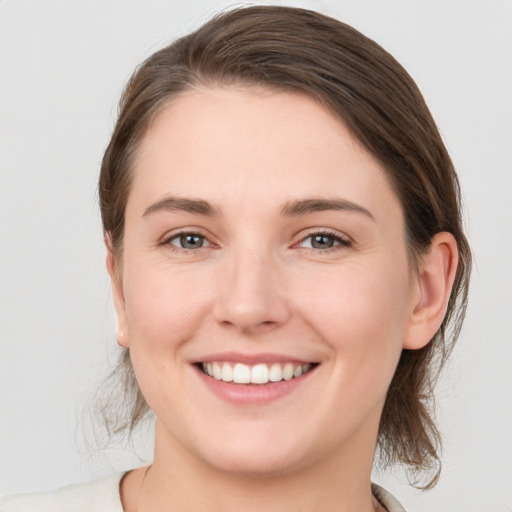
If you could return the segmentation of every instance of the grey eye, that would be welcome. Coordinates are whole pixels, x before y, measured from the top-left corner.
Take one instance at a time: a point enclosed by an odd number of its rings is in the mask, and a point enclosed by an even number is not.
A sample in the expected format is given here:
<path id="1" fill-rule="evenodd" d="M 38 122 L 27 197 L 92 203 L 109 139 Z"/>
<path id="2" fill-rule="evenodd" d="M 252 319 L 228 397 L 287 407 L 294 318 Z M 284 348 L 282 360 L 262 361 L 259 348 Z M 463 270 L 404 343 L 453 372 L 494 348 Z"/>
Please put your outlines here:
<path id="1" fill-rule="evenodd" d="M 338 242 L 331 236 L 323 234 L 317 234 L 310 237 L 311 241 L 311 247 L 317 249 L 328 249 L 333 247 Z"/>
<path id="2" fill-rule="evenodd" d="M 319 234 L 309 236 L 303 241 L 310 240 L 308 245 L 314 249 L 330 249 L 340 243 L 332 236 L 321 233 L 317 233 Z"/>
<path id="3" fill-rule="evenodd" d="M 328 250 L 340 246 L 349 247 L 351 246 L 351 242 L 335 234 L 331 234 L 327 232 L 320 232 L 309 235 L 301 241 L 300 246 L 306 248 L 320 250 Z"/>
<path id="4" fill-rule="evenodd" d="M 202 236 L 197 234 L 189 233 L 187 234 L 182 234 L 172 239 L 171 242 L 172 244 L 184 249 L 197 249 L 206 246 L 206 239 Z"/>

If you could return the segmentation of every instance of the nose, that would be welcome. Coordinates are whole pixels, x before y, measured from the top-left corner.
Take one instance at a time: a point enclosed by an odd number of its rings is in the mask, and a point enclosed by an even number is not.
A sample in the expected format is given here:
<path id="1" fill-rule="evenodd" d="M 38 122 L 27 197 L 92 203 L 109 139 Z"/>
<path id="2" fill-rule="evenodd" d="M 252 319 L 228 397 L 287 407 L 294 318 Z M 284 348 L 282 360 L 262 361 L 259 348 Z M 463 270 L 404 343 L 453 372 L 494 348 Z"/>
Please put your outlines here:
<path id="1" fill-rule="evenodd" d="M 290 315 L 289 303 L 286 298 L 286 291 L 283 286 L 283 269 L 278 261 L 273 260 L 270 255 L 253 253 L 251 254 L 233 254 L 226 263 L 224 270 L 219 276 L 220 286 L 214 309 L 215 319 L 221 324 L 237 329 L 245 334 L 256 333 L 272 330 L 286 322 Z"/>

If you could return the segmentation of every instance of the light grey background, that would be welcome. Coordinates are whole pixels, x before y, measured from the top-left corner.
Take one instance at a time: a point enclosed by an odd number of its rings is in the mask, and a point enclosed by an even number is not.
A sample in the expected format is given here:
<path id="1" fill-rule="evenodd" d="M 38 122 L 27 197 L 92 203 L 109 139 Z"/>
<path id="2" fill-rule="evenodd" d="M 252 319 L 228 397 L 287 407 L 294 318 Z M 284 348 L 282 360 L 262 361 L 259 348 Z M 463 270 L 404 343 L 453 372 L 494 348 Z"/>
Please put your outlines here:
<path id="1" fill-rule="evenodd" d="M 117 102 L 124 82 L 142 59 L 172 39 L 191 30 L 231 1 L 48 1 L 0 0 L 0 295 L 0 493 L 50 489 L 137 465 L 151 456 L 150 435 L 139 435 L 132 449 L 113 448 L 104 454 L 88 448 L 83 439 L 81 409 L 116 356 L 113 317 L 95 190 L 100 160 L 114 122 Z M 467 225 L 476 260 L 467 323 L 438 391 L 439 421 L 445 439 L 444 468 L 439 486 L 424 495 L 407 487 L 403 475 L 375 477 L 398 495 L 410 511 L 512 511 L 512 345 L 511 341 L 512 295 L 512 2 L 507 0 L 457 1 L 381 0 L 372 2 L 335 0 L 279 2 L 314 9 L 341 18 L 375 39 L 400 60 L 422 88 L 460 174 L 466 206 Z"/>

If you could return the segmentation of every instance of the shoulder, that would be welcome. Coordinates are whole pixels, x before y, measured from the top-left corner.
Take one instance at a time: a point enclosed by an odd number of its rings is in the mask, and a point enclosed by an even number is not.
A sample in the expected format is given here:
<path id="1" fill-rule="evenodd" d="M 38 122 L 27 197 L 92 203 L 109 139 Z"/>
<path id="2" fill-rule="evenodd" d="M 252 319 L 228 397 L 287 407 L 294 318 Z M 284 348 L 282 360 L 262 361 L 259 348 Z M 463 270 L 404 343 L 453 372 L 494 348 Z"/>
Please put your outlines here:
<path id="1" fill-rule="evenodd" d="M 55 492 L 18 494 L 10 496 L 0 497 L 0 512 L 123 512 L 119 492 L 119 483 L 125 473 L 119 473 L 87 483 L 67 486 Z"/>
<path id="2" fill-rule="evenodd" d="M 376 484 L 372 482 L 372 493 L 377 499 L 385 508 L 389 512 L 406 512 L 405 508 L 398 501 L 390 492 Z"/>

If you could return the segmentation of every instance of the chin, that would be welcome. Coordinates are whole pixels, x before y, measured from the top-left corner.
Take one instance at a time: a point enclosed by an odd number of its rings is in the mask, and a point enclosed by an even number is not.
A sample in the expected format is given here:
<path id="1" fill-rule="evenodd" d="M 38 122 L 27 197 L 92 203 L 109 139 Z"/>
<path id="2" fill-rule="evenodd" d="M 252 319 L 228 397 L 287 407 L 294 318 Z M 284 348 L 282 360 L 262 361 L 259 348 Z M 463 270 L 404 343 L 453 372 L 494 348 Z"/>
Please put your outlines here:
<path id="1" fill-rule="evenodd" d="M 302 465 L 301 460 L 307 455 L 301 452 L 300 446 L 307 446 L 307 443 L 301 443 L 296 440 L 290 439 L 290 435 L 277 437 L 273 431 L 264 436 L 262 432 L 256 433 L 252 431 L 240 436 L 226 436 L 224 443 L 218 437 L 215 443 L 209 438 L 207 446 L 199 447 L 199 453 L 195 453 L 211 467 L 221 472 L 256 478 L 274 476 L 285 474 Z"/>
<path id="2" fill-rule="evenodd" d="M 267 478 L 280 476 L 291 472 L 300 466 L 299 461 L 294 458 L 289 454 L 285 455 L 276 454 L 271 451 L 254 453 L 247 450 L 243 453 L 224 453 L 221 458 L 216 457 L 209 459 L 210 466 L 219 472 L 237 475 L 241 477 L 252 478 Z"/>

